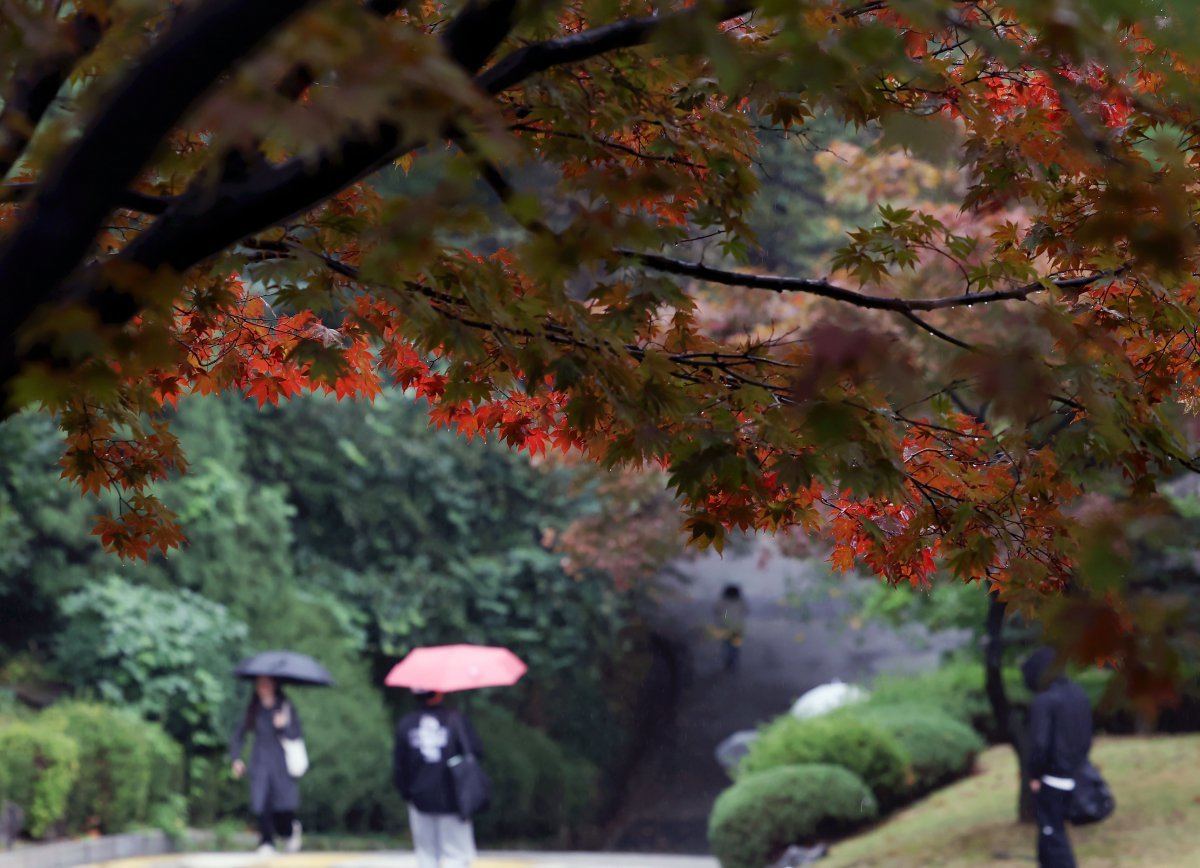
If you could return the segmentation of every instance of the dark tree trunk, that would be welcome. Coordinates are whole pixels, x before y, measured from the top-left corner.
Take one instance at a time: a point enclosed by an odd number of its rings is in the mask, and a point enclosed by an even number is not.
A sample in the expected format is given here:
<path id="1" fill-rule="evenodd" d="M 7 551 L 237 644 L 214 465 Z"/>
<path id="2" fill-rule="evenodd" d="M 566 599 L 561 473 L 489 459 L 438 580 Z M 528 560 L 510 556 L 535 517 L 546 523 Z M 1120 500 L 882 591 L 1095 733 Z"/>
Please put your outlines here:
<path id="1" fill-rule="evenodd" d="M 1008 698 L 1003 678 L 1003 634 L 1006 606 L 994 592 L 989 595 L 984 652 L 985 664 L 985 688 L 993 714 L 996 739 L 1011 744 L 1016 755 L 1018 766 L 1018 793 L 1017 806 L 1018 822 L 1032 823 L 1034 819 L 1032 795 L 1028 785 L 1027 759 L 1028 755 L 1027 728 L 1023 719 L 1014 710 Z"/>

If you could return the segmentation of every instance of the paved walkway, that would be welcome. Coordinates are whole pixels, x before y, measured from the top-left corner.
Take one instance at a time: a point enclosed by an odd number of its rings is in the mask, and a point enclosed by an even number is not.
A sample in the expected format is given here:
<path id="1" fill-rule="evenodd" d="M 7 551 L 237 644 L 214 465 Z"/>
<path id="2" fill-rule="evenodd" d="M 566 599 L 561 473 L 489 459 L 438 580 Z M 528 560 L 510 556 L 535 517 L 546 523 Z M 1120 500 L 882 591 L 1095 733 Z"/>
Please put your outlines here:
<path id="1" fill-rule="evenodd" d="M 411 852 L 344 853 L 317 852 L 261 857 L 251 853 L 215 853 L 173 854 L 99 863 L 106 868 L 416 868 L 416 861 Z M 718 868 L 717 860 L 705 857 L 658 856 L 636 854 L 538 853 L 495 852 L 482 854 L 472 868 Z"/>

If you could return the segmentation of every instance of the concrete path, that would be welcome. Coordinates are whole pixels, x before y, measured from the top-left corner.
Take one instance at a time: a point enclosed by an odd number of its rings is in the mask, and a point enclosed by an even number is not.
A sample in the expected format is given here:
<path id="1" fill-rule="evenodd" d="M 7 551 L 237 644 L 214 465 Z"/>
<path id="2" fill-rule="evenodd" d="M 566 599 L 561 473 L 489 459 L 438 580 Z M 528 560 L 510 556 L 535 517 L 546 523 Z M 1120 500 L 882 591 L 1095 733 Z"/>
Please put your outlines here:
<path id="1" fill-rule="evenodd" d="M 173 854 L 99 863 L 94 868 L 218 868 L 416 868 L 416 860 L 411 852 L 340 853 L 316 852 L 260 857 L 252 853 L 213 853 Z M 629 854 L 547 853 L 494 852 L 481 854 L 472 868 L 719 868 L 716 859 L 707 858 Z"/>

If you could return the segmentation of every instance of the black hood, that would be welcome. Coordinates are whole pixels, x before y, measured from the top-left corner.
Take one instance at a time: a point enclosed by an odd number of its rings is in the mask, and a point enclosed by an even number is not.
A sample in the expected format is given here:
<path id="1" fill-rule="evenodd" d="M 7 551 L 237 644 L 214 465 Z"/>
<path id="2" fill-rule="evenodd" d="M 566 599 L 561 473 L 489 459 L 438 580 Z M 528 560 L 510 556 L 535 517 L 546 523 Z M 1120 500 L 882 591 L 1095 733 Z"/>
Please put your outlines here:
<path id="1" fill-rule="evenodd" d="M 1021 670 L 1026 686 L 1032 691 L 1036 693 L 1048 686 L 1045 676 L 1055 662 L 1056 654 L 1054 648 L 1043 646 L 1032 653 L 1021 666 Z"/>

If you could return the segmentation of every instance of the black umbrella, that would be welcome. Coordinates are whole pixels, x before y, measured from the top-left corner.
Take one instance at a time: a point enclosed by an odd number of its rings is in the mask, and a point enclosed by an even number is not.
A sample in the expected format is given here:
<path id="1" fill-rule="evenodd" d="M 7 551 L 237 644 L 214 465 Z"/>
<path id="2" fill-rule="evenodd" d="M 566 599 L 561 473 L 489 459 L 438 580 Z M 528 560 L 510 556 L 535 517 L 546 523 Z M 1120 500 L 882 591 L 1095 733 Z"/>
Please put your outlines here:
<path id="1" fill-rule="evenodd" d="M 282 682 L 294 684 L 324 686 L 333 686 L 335 682 L 327 670 L 319 663 L 311 657 L 295 652 L 283 650 L 274 650 L 261 653 L 241 661 L 233 671 L 236 676 L 249 679 L 261 676 L 267 676 Z"/>

